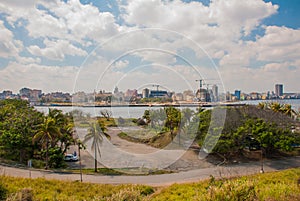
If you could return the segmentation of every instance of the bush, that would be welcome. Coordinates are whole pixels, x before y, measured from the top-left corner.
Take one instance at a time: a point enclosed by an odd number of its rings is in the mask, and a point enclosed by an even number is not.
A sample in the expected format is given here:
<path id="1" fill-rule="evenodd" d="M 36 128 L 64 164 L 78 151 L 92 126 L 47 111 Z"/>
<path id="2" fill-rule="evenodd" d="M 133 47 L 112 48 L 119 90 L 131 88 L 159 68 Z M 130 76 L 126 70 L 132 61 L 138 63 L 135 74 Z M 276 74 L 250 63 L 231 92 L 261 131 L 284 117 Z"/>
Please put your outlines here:
<path id="1" fill-rule="evenodd" d="M 35 168 L 41 169 L 45 167 L 45 162 L 41 160 L 32 159 L 32 167 Z"/>
<path id="2" fill-rule="evenodd" d="M 0 201 L 4 200 L 2 201 L 6 200 L 7 194 L 8 194 L 8 190 L 6 189 L 2 183 L 0 183 Z"/>
<path id="3" fill-rule="evenodd" d="M 50 148 L 49 151 L 49 166 L 52 168 L 64 168 L 66 165 L 64 161 L 64 156 L 61 149 L 59 148 Z"/>
<path id="4" fill-rule="evenodd" d="M 141 195 L 146 196 L 150 195 L 150 194 L 154 193 L 154 189 L 152 187 L 148 186 L 144 186 L 141 190 Z"/>

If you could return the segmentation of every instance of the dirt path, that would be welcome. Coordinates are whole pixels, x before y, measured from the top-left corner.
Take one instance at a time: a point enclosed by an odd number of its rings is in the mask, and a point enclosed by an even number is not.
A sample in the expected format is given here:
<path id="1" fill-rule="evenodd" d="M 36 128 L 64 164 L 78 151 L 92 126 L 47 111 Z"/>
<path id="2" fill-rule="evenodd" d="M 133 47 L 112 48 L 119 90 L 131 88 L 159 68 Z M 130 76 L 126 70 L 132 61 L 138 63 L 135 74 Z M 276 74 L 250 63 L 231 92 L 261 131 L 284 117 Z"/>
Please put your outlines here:
<path id="1" fill-rule="evenodd" d="M 190 150 L 179 149 L 167 150 L 163 150 L 152 147 L 144 144 L 131 142 L 118 137 L 118 133 L 121 132 L 120 128 L 109 128 L 108 133 L 111 137 L 110 141 L 105 139 L 100 148 L 101 150 L 101 159 L 100 157 L 98 167 L 121 168 L 136 168 L 138 167 L 152 169 L 168 169 L 178 171 L 184 171 L 198 168 L 202 168 L 213 167 L 214 165 L 210 163 L 205 160 L 199 160 L 197 152 Z M 87 146 L 87 150 L 82 150 L 81 155 L 82 163 L 84 168 L 94 168 L 94 153 L 91 149 L 90 143 Z M 79 138 L 83 139 L 86 133 L 86 129 L 77 129 L 77 133 Z M 79 168 L 78 162 L 74 163 L 69 163 L 70 167 L 75 168 Z M 71 146 L 70 153 L 74 152 L 77 148 Z"/>

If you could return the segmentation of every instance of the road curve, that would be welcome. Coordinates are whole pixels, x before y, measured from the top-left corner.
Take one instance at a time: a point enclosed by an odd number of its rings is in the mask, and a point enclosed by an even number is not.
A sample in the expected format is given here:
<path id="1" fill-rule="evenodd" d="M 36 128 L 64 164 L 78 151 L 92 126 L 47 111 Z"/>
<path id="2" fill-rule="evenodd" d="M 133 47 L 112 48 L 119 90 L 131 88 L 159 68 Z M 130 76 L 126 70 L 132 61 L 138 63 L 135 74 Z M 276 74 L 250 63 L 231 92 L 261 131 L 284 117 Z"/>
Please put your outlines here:
<path id="1" fill-rule="evenodd" d="M 154 175 L 142 176 L 132 175 L 134 176 L 112 176 L 90 175 L 92 174 L 83 175 L 83 182 L 95 183 L 112 184 L 141 184 L 155 186 L 161 186 L 170 185 L 175 183 L 179 183 L 194 182 L 210 178 L 211 175 L 217 178 L 224 177 L 229 177 L 255 174 L 260 172 L 261 166 L 260 162 L 253 162 L 251 163 L 244 163 L 227 166 L 223 166 L 208 168 L 199 169 L 175 173 L 169 174 Z M 77 181 L 81 179 L 79 174 L 62 173 L 51 171 L 40 170 L 34 169 L 25 169 L 0 165 L 0 175 L 7 175 L 16 177 L 31 178 L 41 178 L 62 180 L 73 181 Z M 265 172 L 276 171 L 291 168 L 300 167 L 300 156 L 277 160 L 265 160 L 263 167 Z"/>

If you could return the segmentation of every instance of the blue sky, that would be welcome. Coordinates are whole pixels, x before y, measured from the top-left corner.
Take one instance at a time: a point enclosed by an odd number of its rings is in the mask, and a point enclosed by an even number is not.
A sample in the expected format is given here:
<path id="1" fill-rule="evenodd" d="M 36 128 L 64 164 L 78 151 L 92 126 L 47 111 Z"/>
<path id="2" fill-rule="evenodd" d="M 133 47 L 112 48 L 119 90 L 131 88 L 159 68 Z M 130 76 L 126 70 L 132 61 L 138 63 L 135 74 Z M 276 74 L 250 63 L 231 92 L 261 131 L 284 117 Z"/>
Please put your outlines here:
<path id="1" fill-rule="evenodd" d="M 273 91 L 275 83 L 282 83 L 286 92 L 300 92 L 299 76 L 300 72 L 300 13 L 300 4 L 298 0 L 212 0 L 186 1 L 176 0 L 115 0 L 109 1 L 83 0 L 53 1 L 39 0 L 14 0 L 0 2 L 0 77 L 0 90 L 11 90 L 16 93 L 22 87 L 41 89 L 45 92 L 56 91 L 72 92 L 79 91 L 90 92 L 101 89 L 112 91 L 117 84 L 120 90 L 137 89 L 158 84 L 173 91 L 196 90 L 198 85 L 195 79 L 205 79 L 207 84 L 218 84 L 222 93 L 238 89 L 248 93 L 254 91 L 264 92 Z"/>

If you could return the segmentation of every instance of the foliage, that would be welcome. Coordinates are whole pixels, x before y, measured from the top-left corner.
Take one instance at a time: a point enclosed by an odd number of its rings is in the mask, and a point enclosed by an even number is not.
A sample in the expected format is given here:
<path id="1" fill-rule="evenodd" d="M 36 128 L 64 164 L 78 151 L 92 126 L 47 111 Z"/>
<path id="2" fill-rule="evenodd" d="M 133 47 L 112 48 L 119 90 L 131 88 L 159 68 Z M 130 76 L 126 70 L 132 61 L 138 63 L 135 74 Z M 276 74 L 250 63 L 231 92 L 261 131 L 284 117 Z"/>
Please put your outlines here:
<path id="1" fill-rule="evenodd" d="M 290 117 L 297 117 L 297 113 L 294 109 L 293 111 L 291 104 L 281 104 L 278 102 L 261 102 L 258 104 L 258 108 L 268 110 L 268 109 L 273 111 L 276 112 L 280 112 Z"/>
<path id="2" fill-rule="evenodd" d="M 111 116 L 112 116 L 112 112 L 108 110 L 104 109 L 106 110 L 101 110 L 100 113 L 104 118 L 106 118 L 107 121 L 109 121 Z"/>
<path id="3" fill-rule="evenodd" d="M 151 187 L 146 187 L 142 185 L 117 185 L 99 184 L 85 183 L 65 181 L 53 180 L 47 180 L 42 178 L 34 179 L 16 178 L 5 176 L 0 176 L 0 180 L 3 181 L 4 185 L 7 186 L 8 192 L 9 193 L 8 197 L 21 193 L 25 189 L 31 189 L 32 197 L 36 200 L 59 200 L 63 201 L 76 200 L 117 200 L 115 201 L 124 200 L 143 200 L 148 192 L 147 188 L 153 188 Z"/>
<path id="4" fill-rule="evenodd" d="M 268 173 L 248 176 L 232 179 L 227 179 L 217 180 L 213 177 L 209 180 L 206 181 L 188 184 L 175 184 L 163 189 L 158 193 L 153 196 L 151 200 L 174 200 L 172 201 L 181 200 L 197 200 L 220 201 L 227 200 L 231 201 L 240 200 L 283 200 L 287 201 L 298 200 L 300 199 L 300 189 L 297 185 L 297 179 L 299 179 L 300 169 L 293 169 L 280 172 Z"/>
<path id="5" fill-rule="evenodd" d="M 64 161 L 64 154 L 63 154 L 61 149 L 58 147 L 54 147 L 49 149 L 49 164 L 50 168 L 65 168 L 66 166 L 66 165 Z"/>
<path id="6" fill-rule="evenodd" d="M 97 154 L 98 156 L 98 153 L 101 158 L 101 154 L 100 147 L 103 141 L 103 134 L 105 137 L 106 132 L 106 128 L 103 122 L 102 121 L 99 121 L 91 123 L 87 133 L 84 138 L 83 142 L 84 144 L 91 140 L 92 140 L 92 143 L 91 148 L 94 152 L 95 166 L 95 172 L 97 172 Z"/>
<path id="7" fill-rule="evenodd" d="M 7 196 L 8 192 L 8 191 L 4 186 L 1 181 L 0 184 L 0 201 L 5 200 Z"/>
<path id="8" fill-rule="evenodd" d="M 287 113 L 275 113 L 271 110 L 259 109 L 265 107 L 262 104 L 257 107 L 253 106 L 231 107 L 226 108 L 226 116 L 224 126 L 220 127 L 216 122 L 218 122 L 218 115 L 212 115 L 219 108 L 215 108 L 211 110 L 198 110 L 192 118 L 187 127 L 186 131 L 190 136 L 194 136 L 200 146 L 204 146 L 204 140 L 205 142 L 205 148 L 214 146 L 213 150 L 208 150 L 214 153 L 219 153 L 228 157 L 234 154 L 240 154 L 244 148 L 255 147 L 257 149 L 263 148 L 266 154 L 269 155 L 273 154 L 277 151 L 289 152 L 293 150 L 293 144 L 300 144 L 299 140 L 300 136 L 299 133 L 292 133 L 291 130 L 292 125 L 296 125 L 297 122 L 285 115 Z M 277 104 L 273 107 L 278 108 Z M 216 145 L 212 144 L 217 141 Z M 285 106 L 284 108 L 289 108 Z"/>
<path id="9" fill-rule="evenodd" d="M 171 131 L 172 135 L 174 130 L 175 131 L 179 129 L 181 125 L 181 111 L 178 109 L 174 107 L 164 107 L 166 108 L 162 108 L 154 110 L 146 110 L 145 109 L 143 117 L 139 120 L 142 120 L 153 129 L 159 132 Z M 137 123 L 139 122 L 138 120 Z"/>
<path id="10" fill-rule="evenodd" d="M 60 151 L 60 158 L 66 151 L 70 145 L 74 143 L 73 134 L 73 129 L 72 116 L 63 114 L 62 111 L 55 109 L 50 109 L 47 116 L 31 107 L 27 101 L 11 99 L 13 100 L 6 100 L 0 101 L 0 150 L 3 157 L 26 164 L 29 159 L 37 159 L 33 161 L 39 160 L 43 158 L 48 162 L 48 157 L 56 158 L 55 160 L 51 160 L 49 166 L 56 167 L 64 164 L 57 165 L 59 163 L 57 152 L 48 153 L 49 148 Z M 56 156 L 50 156 L 52 153 Z M 48 163 L 46 163 L 46 167 L 48 167 Z"/>
<path id="11" fill-rule="evenodd" d="M 46 165 L 46 169 L 48 168 L 49 152 L 49 146 L 53 148 L 56 144 L 56 139 L 58 139 L 59 138 L 61 134 L 58 127 L 57 127 L 55 119 L 49 116 L 44 119 L 44 123 L 40 124 L 40 129 L 35 135 L 33 138 L 33 142 L 40 142 L 42 146 L 45 150 L 46 152 L 45 157 Z"/>
<path id="12" fill-rule="evenodd" d="M 0 147 L 4 152 L 4 157 L 21 162 L 26 162 L 28 159 L 33 157 L 34 149 L 32 145 L 32 140 L 33 136 L 38 130 L 37 125 L 43 121 L 43 114 L 37 111 L 30 107 L 28 102 L 19 100 L 4 100 L 0 101 Z"/>
<path id="13" fill-rule="evenodd" d="M 6 176 L 0 176 L 0 180 L 7 190 L 8 197 L 27 190 L 35 200 L 98 200 L 171 200 L 175 201 L 190 200 L 214 200 L 219 201 L 227 200 L 231 201 L 238 200 L 265 200 L 292 201 L 300 199 L 300 189 L 297 182 L 300 174 L 300 168 L 282 171 L 248 176 L 230 179 L 216 179 L 212 176 L 209 180 L 192 183 L 182 184 L 174 184 L 170 186 L 158 187 L 160 188 L 141 185 L 120 185 L 98 184 L 53 180 L 48 180 L 41 178 L 35 179 L 17 178 Z"/>

